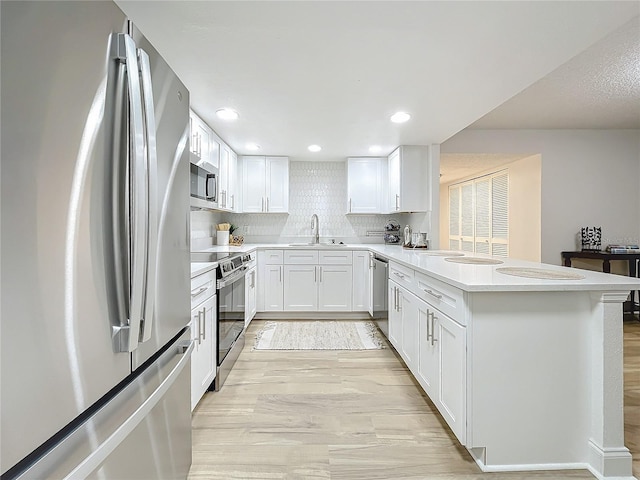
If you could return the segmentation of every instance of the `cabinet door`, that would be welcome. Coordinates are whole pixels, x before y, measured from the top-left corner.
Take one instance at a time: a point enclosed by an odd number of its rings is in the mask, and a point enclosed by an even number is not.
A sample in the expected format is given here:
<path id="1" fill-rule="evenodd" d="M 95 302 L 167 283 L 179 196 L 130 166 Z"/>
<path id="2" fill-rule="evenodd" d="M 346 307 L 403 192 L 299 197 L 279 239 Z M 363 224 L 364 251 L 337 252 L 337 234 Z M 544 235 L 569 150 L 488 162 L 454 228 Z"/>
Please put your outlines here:
<path id="1" fill-rule="evenodd" d="M 228 210 L 230 205 L 229 195 L 230 173 L 230 149 L 224 145 L 220 145 L 219 186 L 219 201 L 218 205 L 220 209 Z"/>
<path id="2" fill-rule="evenodd" d="M 318 307 L 318 269 L 316 265 L 284 265 L 284 311 L 316 311 Z"/>
<path id="3" fill-rule="evenodd" d="M 228 182 L 227 186 L 228 190 L 228 209 L 233 212 L 238 211 L 238 175 L 237 154 L 230 149 L 229 150 Z"/>
<path id="4" fill-rule="evenodd" d="M 399 305 L 401 316 L 401 348 L 400 353 L 408 368 L 415 374 L 418 368 L 418 352 L 419 348 L 418 327 L 418 307 L 419 299 L 414 295 L 401 287 L 399 297 Z"/>
<path id="5" fill-rule="evenodd" d="M 283 265 L 265 265 L 264 270 L 264 311 L 283 311 Z"/>
<path id="6" fill-rule="evenodd" d="M 438 357 L 439 353 L 438 347 L 436 342 L 431 340 L 431 335 L 435 335 L 434 328 L 432 324 L 431 314 L 433 311 L 425 301 L 418 302 L 418 333 L 419 343 L 418 380 L 421 385 L 433 402 L 437 402 L 438 392 L 439 361 Z"/>
<path id="7" fill-rule="evenodd" d="M 388 201 L 387 208 L 388 212 L 395 212 L 400 211 L 400 203 L 401 199 L 400 194 L 400 150 L 398 148 L 388 156 L 388 180 L 389 184 L 388 191 Z"/>
<path id="8" fill-rule="evenodd" d="M 370 256 L 369 252 L 363 251 L 353 251 L 353 257 L 352 308 L 353 311 L 369 311 L 372 316 L 373 312 L 369 305 L 372 300 L 371 292 L 370 263 Z"/>
<path id="9" fill-rule="evenodd" d="M 289 159 L 286 157 L 266 157 L 266 200 L 265 211 L 272 213 L 288 213 L 289 209 Z"/>
<path id="10" fill-rule="evenodd" d="M 389 281 L 388 286 L 389 291 L 388 300 L 389 339 L 391 343 L 398 352 L 401 350 L 402 320 L 399 302 L 399 297 L 400 287 L 392 281 Z"/>
<path id="11" fill-rule="evenodd" d="M 260 213 L 264 211 L 265 205 L 265 191 L 266 165 L 264 157 L 243 157 L 243 212 Z"/>
<path id="12" fill-rule="evenodd" d="M 466 328 L 435 309 L 434 315 L 435 335 L 433 342 L 438 344 L 439 382 L 439 394 L 436 402 L 442 415 L 463 445 L 466 441 Z"/>
<path id="13" fill-rule="evenodd" d="M 194 333 L 192 336 L 195 341 L 196 345 L 191 361 L 191 409 L 193 410 L 202 396 L 207 390 L 215 378 L 216 372 L 216 336 L 217 334 L 215 329 L 216 321 L 216 296 L 214 295 L 201 304 L 192 311 L 192 329 Z"/>
<path id="14" fill-rule="evenodd" d="M 368 214 L 372 214 L 383 213 L 382 206 L 382 186 L 383 174 L 382 176 L 383 159 L 374 157 L 366 158 L 349 158 L 347 162 L 347 188 L 348 194 L 347 203 L 347 213 Z"/>
<path id="15" fill-rule="evenodd" d="M 352 278 L 353 274 L 352 265 L 322 265 L 318 267 L 319 275 L 318 299 L 320 311 L 338 311 L 347 312 L 352 310 Z"/>
<path id="16" fill-rule="evenodd" d="M 257 271 L 256 267 L 252 267 L 245 275 L 245 326 L 247 326 L 256 314 L 257 308 L 256 270 Z"/>

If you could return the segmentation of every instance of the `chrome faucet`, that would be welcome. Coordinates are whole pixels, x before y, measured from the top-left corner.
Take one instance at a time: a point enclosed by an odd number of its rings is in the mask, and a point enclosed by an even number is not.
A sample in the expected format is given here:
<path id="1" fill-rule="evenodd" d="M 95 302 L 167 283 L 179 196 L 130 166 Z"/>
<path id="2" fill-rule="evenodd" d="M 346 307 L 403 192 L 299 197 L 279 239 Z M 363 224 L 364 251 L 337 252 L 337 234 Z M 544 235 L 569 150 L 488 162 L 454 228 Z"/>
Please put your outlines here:
<path id="1" fill-rule="evenodd" d="M 319 222 L 317 214 L 313 214 L 311 218 L 311 226 L 312 232 L 315 230 L 314 242 L 312 243 L 318 244 L 319 242 Z"/>

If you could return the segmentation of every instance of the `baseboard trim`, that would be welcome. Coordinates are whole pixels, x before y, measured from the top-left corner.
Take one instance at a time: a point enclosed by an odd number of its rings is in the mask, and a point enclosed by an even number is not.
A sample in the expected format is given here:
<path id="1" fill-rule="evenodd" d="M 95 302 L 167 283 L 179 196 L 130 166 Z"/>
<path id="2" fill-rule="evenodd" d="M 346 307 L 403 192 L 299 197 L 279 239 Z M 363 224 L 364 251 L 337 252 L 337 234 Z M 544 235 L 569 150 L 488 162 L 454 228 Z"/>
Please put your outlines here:
<path id="1" fill-rule="evenodd" d="M 636 480 L 632 472 L 632 456 L 630 452 L 626 447 L 610 448 L 601 448 L 591 440 L 589 442 L 589 471 L 599 479 L 632 480 Z"/>
<path id="2" fill-rule="evenodd" d="M 258 312 L 253 319 L 262 320 L 345 320 L 372 320 L 367 312 L 286 312 Z"/>
<path id="3" fill-rule="evenodd" d="M 609 470 L 606 476 L 592 465 L 588 463 L 564 463 L 542 464 L 524 464 L 502 465 L 486 465 L 484 462 L 485 448 L 475 448 L 468 450 L 475 462 L 482 471 L 488 473 L 530 471 L 580 470 L 587 470 L 599 480 L 638 480 L 634 475 L 616 475 L 615 471 Z M 612 462 L 621 458 L 614 454 L 625 453 L 616 448 L 616 451 L 608 452 Z"/>

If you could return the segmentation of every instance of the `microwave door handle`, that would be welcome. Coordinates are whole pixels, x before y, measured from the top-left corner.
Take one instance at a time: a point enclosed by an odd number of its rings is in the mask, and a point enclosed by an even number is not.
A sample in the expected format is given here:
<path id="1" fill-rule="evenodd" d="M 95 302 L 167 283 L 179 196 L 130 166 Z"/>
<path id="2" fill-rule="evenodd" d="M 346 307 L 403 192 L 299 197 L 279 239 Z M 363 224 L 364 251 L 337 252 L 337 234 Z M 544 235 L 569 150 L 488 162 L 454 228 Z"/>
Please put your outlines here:
<path id="1" fill-rule="evenodd" d="M 206 175 L 205 186 L 205 199 L 210 200 L 216 201 L 217 191 L 217 186 L 216 175 L 210 173 Z M 210 189 L 210 185 L 214 186 Z M 209 190 L 213 190 L 212 194 Z"/>
<path id="2" fill-rule="evenodd" d="M 157 185 L 158 181 L 157 170 L 156 125 L 154 110 L 153 93 L 149 56 L 144 50 L 138 49 L 145 126 L 146 152 L 146 159 L 147 163 L 145 183 L 146 187 L 146 219 L 147 225 L 146 260 L 147 266 L 145 279 L 144 306 L 144 312 L 141 336 L 141 342 L 148 341 L 152 336 L 155 300 L 158 239 L 158 196 Z"/>

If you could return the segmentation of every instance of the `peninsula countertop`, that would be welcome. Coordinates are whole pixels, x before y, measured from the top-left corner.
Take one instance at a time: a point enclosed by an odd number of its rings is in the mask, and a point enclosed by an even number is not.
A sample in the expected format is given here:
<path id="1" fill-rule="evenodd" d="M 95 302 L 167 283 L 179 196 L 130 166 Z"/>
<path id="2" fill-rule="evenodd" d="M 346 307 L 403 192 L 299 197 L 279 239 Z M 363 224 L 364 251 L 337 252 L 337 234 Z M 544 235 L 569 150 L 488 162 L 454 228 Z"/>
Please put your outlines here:
<path id="1" fill-rule="evenodd" d="M 466 252 L 456 252 L 445 250 L 428 250 L 405 248 L 398 245 L 372 244 L 357 244 L 335 245 L 321 243 L 316 245 L 300 244 L 244 244 L 240 246 L 214 246 L 192 252 L 197 254 L 212 253 L 241 253 L 269 249 L 327 249 L 366 250 L 376 255 L 401 264 L 468 292 L 531 291 L 611 291 L 640 290 L 640 279 L 619 275 L 554 265 Z M 576 277 L 569 279 L 543 278 L 531 278 L 501 273 L 504 268 L 522 270 L 529 274 L 534 274 L 539 271 L 542 275 Z M 489 259 L 501 262 L 497 264 L 472 264 L 456 263 L 454 259 L 463 257 Z"/>

